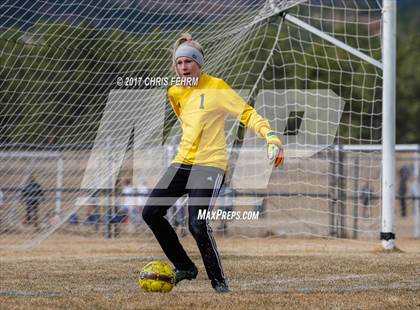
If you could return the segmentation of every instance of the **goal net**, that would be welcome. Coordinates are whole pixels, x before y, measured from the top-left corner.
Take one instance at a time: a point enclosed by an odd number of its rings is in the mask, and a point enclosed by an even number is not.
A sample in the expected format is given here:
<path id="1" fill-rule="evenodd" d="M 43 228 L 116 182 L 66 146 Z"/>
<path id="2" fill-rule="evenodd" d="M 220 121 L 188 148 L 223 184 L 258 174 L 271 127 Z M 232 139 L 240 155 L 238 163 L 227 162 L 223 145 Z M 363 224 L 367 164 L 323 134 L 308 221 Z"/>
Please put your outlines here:
<path id="1" fill-rule="evenodd" d="M 274 169 L 266 164 L 264 142 L 232 118 L 226 120 L 226 138 L 230 156 L 225 185 L 215 207 L 225 211 L 259 211 L 259 220 L 213 220 L 213 230 L 227 236 L 264 237 L 276 236 L 296 238 L 315 237 L 377 239 L 380 228 L 380 152 L 366 149 L 364 145 L 381 144 L 382 90 L 381 45 L 382 6 L 380 0 L 188 1 L 52 1 L 42 2 L 5 0 L 1 5 L 0 23 L 1 31 L 0 115 L 2 126 L 0 137 L 2 148 L 0 185 L 2 192 L 0 246 L 34 245 L 54 234 L 152 237 L 139 213 L 149 192 L 175 156 L 181 133 L 179 124 L 172 122 L 165 98 L 167 85 L 159 84 L 156 78 L 171 78 L 172 46 L 181 33 L 188 32 L 204 46 L 206 62 L 204 72 L 223 79 L 261 114 L 267 118 L 285 145 L 286 163 L 282 168 Z M 167 216 L 174 222 L 183 222 L 186 201 L 181 199 Z"/>

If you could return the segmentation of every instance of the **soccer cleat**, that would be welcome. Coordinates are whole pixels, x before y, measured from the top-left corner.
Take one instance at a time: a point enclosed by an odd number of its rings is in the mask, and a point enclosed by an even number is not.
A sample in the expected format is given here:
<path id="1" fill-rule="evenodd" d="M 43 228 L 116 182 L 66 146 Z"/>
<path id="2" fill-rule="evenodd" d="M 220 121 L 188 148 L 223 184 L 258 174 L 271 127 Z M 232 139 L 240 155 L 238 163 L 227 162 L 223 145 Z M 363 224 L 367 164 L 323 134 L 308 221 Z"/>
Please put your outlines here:
<path id="1" fill-rule="evenodd" d="M 187 270 L 175 270 L 175 285 L 181 281 L 186 279 L 191 280 L 196 278 L 198 273 L 198 270 L 196 266 L 194 264 L 194 266 Z"/>
<path id="2" fill-rule="evenodd" d="M 217 293 L 227 293 L 231 292 L 227 284 L 223 279 L 223 281 L 219 281 L 215 279 L 216 280 L 212 280 L 212 285 L 214 289 Z"/>

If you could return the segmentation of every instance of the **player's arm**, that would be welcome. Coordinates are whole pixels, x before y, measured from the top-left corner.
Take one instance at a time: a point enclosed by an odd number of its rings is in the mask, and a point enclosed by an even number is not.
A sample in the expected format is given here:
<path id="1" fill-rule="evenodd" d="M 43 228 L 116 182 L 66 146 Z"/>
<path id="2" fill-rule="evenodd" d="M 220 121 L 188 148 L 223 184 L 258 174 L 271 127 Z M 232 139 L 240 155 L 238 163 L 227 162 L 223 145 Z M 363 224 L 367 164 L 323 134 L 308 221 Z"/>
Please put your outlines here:
<path id="1" fill-rule="evenodd" d="M 248 104 L 227 84 L 224 81 L 221 85 L 222 93 L 226 100 L 222 100 L 225 109 L 231 114 L 238 118 L 242 124 L 249 128 L 253 129 L 257 135 L 266 140 L 267 144 L 267 155 L 271 163 L 272 163 L 277 167 L 284 163 L 284 151 L 282 143 L 280 139 L 271 128 L 271 127 L 267 119 L 258 114 L 256 110 Z"/>

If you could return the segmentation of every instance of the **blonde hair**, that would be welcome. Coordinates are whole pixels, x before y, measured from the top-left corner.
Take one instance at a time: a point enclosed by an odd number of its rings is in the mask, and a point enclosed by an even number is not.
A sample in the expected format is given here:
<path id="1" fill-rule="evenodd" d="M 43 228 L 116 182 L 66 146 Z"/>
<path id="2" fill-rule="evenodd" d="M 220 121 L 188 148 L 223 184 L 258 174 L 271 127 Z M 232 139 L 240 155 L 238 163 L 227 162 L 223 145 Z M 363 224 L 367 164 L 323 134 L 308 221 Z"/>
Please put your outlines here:
<path id="1" fill-rule="evenodd" d="M 182 33 L 180 37 L 175 41 L 173 48 L 173 60 L 172 69 L 177 75 L 178 73 L 176 70 L 176 60 L 175 55 L 176 51 L 180 45 L 185 44 L 195 48 L 201 53 L 204 58 L 204 52 L 202 47 L 198 41 L 193 40 L 193 38 L 191 34 L 187 33 Z"/>

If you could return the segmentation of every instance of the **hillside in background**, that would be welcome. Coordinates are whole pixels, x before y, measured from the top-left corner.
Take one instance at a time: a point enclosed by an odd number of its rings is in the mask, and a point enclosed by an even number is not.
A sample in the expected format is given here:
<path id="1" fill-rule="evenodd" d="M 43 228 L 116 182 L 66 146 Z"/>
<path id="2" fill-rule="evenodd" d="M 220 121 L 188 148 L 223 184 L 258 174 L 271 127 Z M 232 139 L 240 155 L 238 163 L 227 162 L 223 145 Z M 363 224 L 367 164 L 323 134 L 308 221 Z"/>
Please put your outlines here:
<path id="1" fill-rule="evenodd" d="M 54 132 L 57 137 L 80 143 L 90 143 L 94 137 L 98 126 L 97 118 L 110 90 L 115 87 L 115 79 L 119 76 L 136 76 L 159 75 L 163 72 L 150 72 L 151 68 L 169 68 L 170 62 L 168 51 L 158 44 L 158 40 L 163 40 L 162 31 L 181 31 L 183 20 L 194 21 L 194 17 L 205 22 L 212 18 L 212 9 L 224 10 L 228 16 L 231 8 L 228 3 L 222 7 L 216 2 L 202 2 L 210 7 L 200 16 L 187 12 L 182 12 L 174 18 L 174 9 L 168 6 L 166 1 L 127 1 L 105 0 L 91 1 L 83 0 L 43 1 L 5 0 L 0 5 L 0 16 L 2 51 L 0 55 L 0 87 L 0 121 L 3 130 L 0 136 L 0 143 L 32 142 L 37 143 L 62 143 L 63 141 L 50 141 L 45 138 L 44 131 Z M 420 143 L 420 123 L 416 120 L 420 112 L 420 50 L 420 0 L 398 0 L 397 114 L 397 143 Z M 350 138 L 358 134 L 364 139 L 380 137 L 380 110 L 375 106 L 375 119 L 370 120 L 371 111 L 362 111 L 367 118 L 360 121 L 364 126 L 363 133 L 350 133 Z M 307 66 L 302 72 L 294 70 L 293 66 L 284 66 L 292 72 L 280 70 L 274 76 L 302 75 L 300 81 L 312 76 L 320 77 L 315 64 L 311 65 L 309 58 L 304 60 Z M 257 36 L 248 50 L 258 50 L 258 57 L 268 57 L 263 50 L 255 48 L 262 43 L 270 49 L 272 37 L 265 35 Z M 363 98 L 368 91 L 375 91 L 376 87 L 363 88 L 363 81 L 353 76 L 352 96 Z M 236 64 L 249 63 L 253 72 L 259 72 L 258 64 L 265 62 L 250 53 L 240 60 L 235 59 Z M 50 122 L 31 125 L 32 115 L 47 117 Z M 293 63 L 297 59 L 285 56 L 276 60 L 278 65 Z M 232 71 L 229 76 L 254 78 L 244 71 Z M 240 0 L 249 8 L 256 5 L 256 1 Z M 318 85 L 305 85 L 301 83 L 291 87 L 311 88 Z M 155 29 L 157 24 L 167 24 L 167 29 Z M 336 62 L 337 69 L 349 64 Z M 169 59 L 167 64 L 155 63 L 163 59 Z M 336 51 L 330 51 L 329 58 L 334 59 Z M 372 127 L 379 129 L 373 133 L 365 129 Z M 355 102 L 351 108 L 358 112 L 359 107 Z M 84 132 L 84 141 L 80 141 L 79 132 Z M 324 56 L 325 51 L 321 49 L 315 52 Z M 242 82 L 254 85 L 254 80 Z M 342 96 L 346 91 L 336 89 Z M 356 130 L 361 123 L 353 123 Z M 307 54 L 313 53 L 310 46 Z M 149 36 L 143 33 L 152 31 Z M 380 58 L 379 51 L 375 58 Z M 11 106 L 16 110 L 11 113 Z M 351 122 L 358 121 L 354 117 Z"/>

